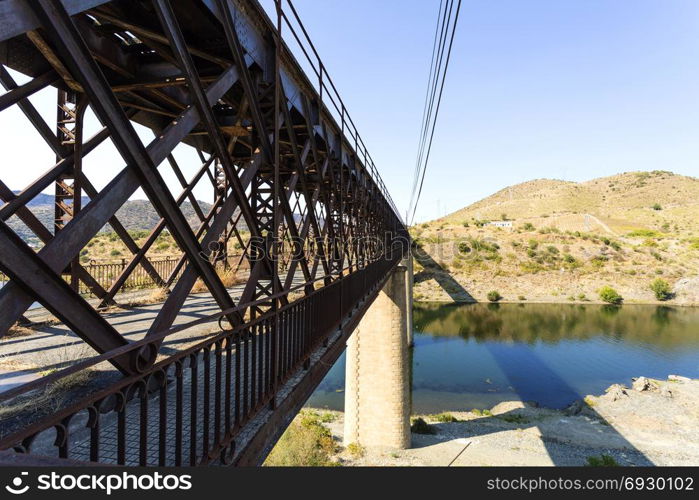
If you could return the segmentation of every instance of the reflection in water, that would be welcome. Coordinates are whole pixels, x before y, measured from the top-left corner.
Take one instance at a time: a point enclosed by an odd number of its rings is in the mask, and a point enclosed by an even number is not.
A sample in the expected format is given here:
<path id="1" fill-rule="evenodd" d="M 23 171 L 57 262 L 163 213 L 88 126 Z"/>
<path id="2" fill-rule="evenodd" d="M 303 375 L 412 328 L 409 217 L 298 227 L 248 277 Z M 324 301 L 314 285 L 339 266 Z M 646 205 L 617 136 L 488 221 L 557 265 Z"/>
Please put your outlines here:
<path id="1" fill-rule="evenodd" d="M 421 413 L 491 407 L 501 401 L 517 399 L 537 402 L 543 406 L 561 408 L 587 394 L 600 394 L 612 383 L 630 384 L 630 378 L 641 375 L 663 379 L 672 373 L 699 379 L 699 309 L 633 305 L 614 306 L 554 304 L 470 304 L 462 305 L 416 304 L 414 311 L 415 346 L 412 365 L 413 411 Z M 308 405 L 342 409 L 344 380 L 344 356 L 332 370 L 309 401 Z"/>

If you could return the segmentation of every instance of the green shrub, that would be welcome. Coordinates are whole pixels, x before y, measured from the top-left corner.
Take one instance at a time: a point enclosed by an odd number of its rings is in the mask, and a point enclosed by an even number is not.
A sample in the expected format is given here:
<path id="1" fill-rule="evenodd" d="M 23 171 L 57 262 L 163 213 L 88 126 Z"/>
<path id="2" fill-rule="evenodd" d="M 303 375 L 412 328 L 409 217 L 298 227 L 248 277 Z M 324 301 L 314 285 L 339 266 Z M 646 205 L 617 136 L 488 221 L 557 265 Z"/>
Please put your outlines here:
<path id="1" fill-rule="evenodd" d="M 519 301 L 525 301 L 527 300 L 525 296 L 521 295 L 519 295 L 518 298 Z"/>
<path id="2" fill-rule="evenodd" d="M 522 226 L 523 230 L 527 231 L 531 231 L 535 229 L 535 226 L 531 223 L 527 222 Z"/>
<path id="3" fill-rule="evenodd" d="M 607 303 L 614 304 L 620 304 L 623 300 L 622 296 L 614 289 L 610 286 L 603 286 L 599 291 L 599 295 L 600 299 Z"/>
<path id="4" fill-rule="evenodd" d="M 670 299 L 672 295 L 669 283 L 661 278 L 657 278 L 651 282 L 650 287 L 654 293 L 657 300 L 664 301 Z"/>
<path id="5" fill-rule="evenodd" d="M 662 210 L 662 206 L 658 203 L 655 203 L 652 207 L 652 209 L 658 211 Z"/>
<path id="6" fill-rule="evenodd" d="M 606 467 L 615 466 L 619 466 L 618 462 L 611 456 L 603 454 L 599 456 L 591 456 L 587 458 L 587 466 L 591 466 L 598 467 L 602 466 Z"/>
<path id="7" fill-rule="evenodd" d="M 528 243 L 529 247 L 531 250 L 535 250 L 537 249 L 539 244 L 537 240 L 533 239 L 530 239 Z"/>
<path id="8" fill-rule="evenodd" d="M 411 427 L 411 432 L 418 434 L 435 434 L 434 428 L 428 424 L 424 419 L 419 417 L 412 420 Z"/>
<path id="9" fill-rule="evenodd" d="M 501 294 L 497 291 L 489 291 L 487 295 L 487 299 L 491 302 L 496 302 L 502 299 L 502 298 Z"/>
<path id="10" fill-rule="evenodd" d="M 120 256 L 121 254 L 120 250 L 114 249 L 110 251 L 110 256 L 116 257 L 114 256 Z"/>

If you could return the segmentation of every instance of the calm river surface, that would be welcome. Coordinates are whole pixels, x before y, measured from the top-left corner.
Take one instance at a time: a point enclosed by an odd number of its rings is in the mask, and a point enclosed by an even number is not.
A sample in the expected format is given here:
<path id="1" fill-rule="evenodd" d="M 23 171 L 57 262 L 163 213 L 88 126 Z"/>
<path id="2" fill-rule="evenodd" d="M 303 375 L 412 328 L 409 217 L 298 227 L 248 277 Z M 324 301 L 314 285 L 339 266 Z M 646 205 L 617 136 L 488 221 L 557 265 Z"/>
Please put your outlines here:
<path id="1" fill-rule="evenodd" d="M 415 304 L 414 313 L 415 348 L 412 353 L 412 378 L 413 412 L 430 413 L 448 410 L 456 411 L 491 407 L 499 402 L 517 399 L 538 402 L 542 407 L 561 408 L 587 394 L 600 394 L 612 383 L 630 384 L 631 378 L 642 375 L 655 378 L 665 378 L 671 373 L 699 379 L 699 308 L 634 305 L 615 306 L 552 304 L 482 304 L 453 305 Z M 345 360 L 343 356 L 325 378 L 307 404 L 339 410 L 343 409 Z"/>

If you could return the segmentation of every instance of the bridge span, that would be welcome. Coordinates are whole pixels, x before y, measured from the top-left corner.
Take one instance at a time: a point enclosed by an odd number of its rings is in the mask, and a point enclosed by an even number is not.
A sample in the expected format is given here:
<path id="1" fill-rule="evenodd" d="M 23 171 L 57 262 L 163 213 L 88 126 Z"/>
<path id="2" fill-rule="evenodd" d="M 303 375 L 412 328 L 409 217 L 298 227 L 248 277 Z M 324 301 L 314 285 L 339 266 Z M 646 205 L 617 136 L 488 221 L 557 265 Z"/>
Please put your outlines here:
<path id="1" fill-rule="evenodd" d="M 12 337 L 13 330 L 43 311 L 69 333 L 70 344 L 87 346 L 85 354 L 43 370 L 29 382 L 0 393 L 0 450 L 57 460 L 136 465 L 259 464 L 359 328 L 350 350 L 352 411 L 347 420 L 354 439 L 395 448 L 409 444 L 407 372 L 403 373 L 410 332 L 409 236 L 370 155 L 291 1 L 276 0 L 276 18 L 271 20 L 256 0 L 5 0 L 0 5 L 0 80 L 6 91 L 0 98 L 0 111 L 21 110 L 25 120 L 18 127 L 31 127 L 56 158 L 52 165 L 6 165 L 37 173 L 31 182 L 19 189 L 0 179 L 0 269 L 8 279 L 0 289 L 0 335 L 26 351 L 14 366 L 27 362 L 35 336 Z M 131 254 L 116 272 L 97 276 L 80 255 L 107 224 Z M 116 213 L 140 189 L 161 218 L 149 234 L 136 238 Z M 163 294 L 139 316 L 122 301 L 126 284 L 138 272 Z M 170 233 L 181 252 L 176 264 L 164 270 L 153 261 L 151 251 L 163 233 Z M 55 122 L 50 123 L 30 99 L 50 88 L 58 95 Z M 110 143 L 115 149 L 114 168 L 104 186 L 94 182 L 112 167 L 91 162 L 90 153 Z M 51 190 L 55 208 L 51 225 L 39 219 L 31 209 L 34 198 Z M 388 410 L 394 435 L 368 428 L 359 416 Z M 20 237 L 12 221 L 31 231 L 31 238 Z M 40 408 L 31 402 L 62 394 Z M 197 195 L 211 192 L 211 203 L 202 204 Z M 184 215 L 185 204 L 195 212 L 194 223 Z M 181 148 L 197 152 L 182 160 Z M 44 327 L 35 327 L 35 335 L 51 333 Z M 356 396 L 376 390 L 371 399 Z"/>

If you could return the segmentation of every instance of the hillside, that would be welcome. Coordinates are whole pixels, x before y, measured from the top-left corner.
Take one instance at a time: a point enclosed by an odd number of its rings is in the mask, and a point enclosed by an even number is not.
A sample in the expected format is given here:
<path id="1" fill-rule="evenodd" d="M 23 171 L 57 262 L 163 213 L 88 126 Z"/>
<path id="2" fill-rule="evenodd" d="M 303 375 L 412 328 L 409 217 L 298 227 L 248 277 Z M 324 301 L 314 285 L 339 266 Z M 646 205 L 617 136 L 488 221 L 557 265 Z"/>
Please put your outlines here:
<path id="1" fill-rule="evenodd" d="M 629 172 L 579 183 L 546 179 L 534 180 L 506 188 L 484 199 L 446 216 L 444 220 L 457 223 L 475 220 L 500 220 L 504 217 L 545 226 L 557 227 L 558 217 L 565 226 L 558 229 L 602 231 L 604 225 L 616 234 L 638 229 L 670 230 L 683 234 L 699 233 L 699 179 L 678 175 L 665 171 L 648 172 Z M 585 214 L 591 215 L 602 224 L 591 226 L 590 220 L 585 226 Z"/>
<path id="2" fill-rule="evenodd" d="M 415 293 L 417 300 L 487 300 L 488 291 L 496 291 L 507 301 L 582 302 L 599 300 L 599 290 L 606 285 L 614 287 L 627 302 L 650 303 L 659 301 L 649 287 L 652 281 L 661 279 L 675 292 L 668 303 L 699 304 L 699 180 L 662 171 L 626 173 L 579 183 L 542 179 L 530 181 L 507 188 L 441 219 L 411 227 L 411 233 L 417 243 Z M 500 221 L 507 227 L 495 227 L 487 221 Z"/>
<path id="3" fill-rule="evenodd" d="M 127 230 L 138 231 L 152 229 L 161 219 L 148 200 L 133 200 L 125 203 L 117 212 L 117 218 Z M 37 218 L 48 228 L 53 231 L 54 208 L 52 195 L 41 194 L 27 206 Z M 27 242 L 37 244 L 38 240 L 33 233 L 14 215 L 8 221 L 8 225 L 21 237 Z M 199 224 L 199 220 L 191 202 L 184 202 L 181 207 L 186 218 L 192 227 L 196 228 Z M 199 204 L 205 215 L 210 210 L 211 204 L 199 200 Z M 106 225 L 101 232 L 108 232 L 112 230 L 110 226 Z M 87 204 L 90 199 L 86 199 L 82 202 Z"/>

